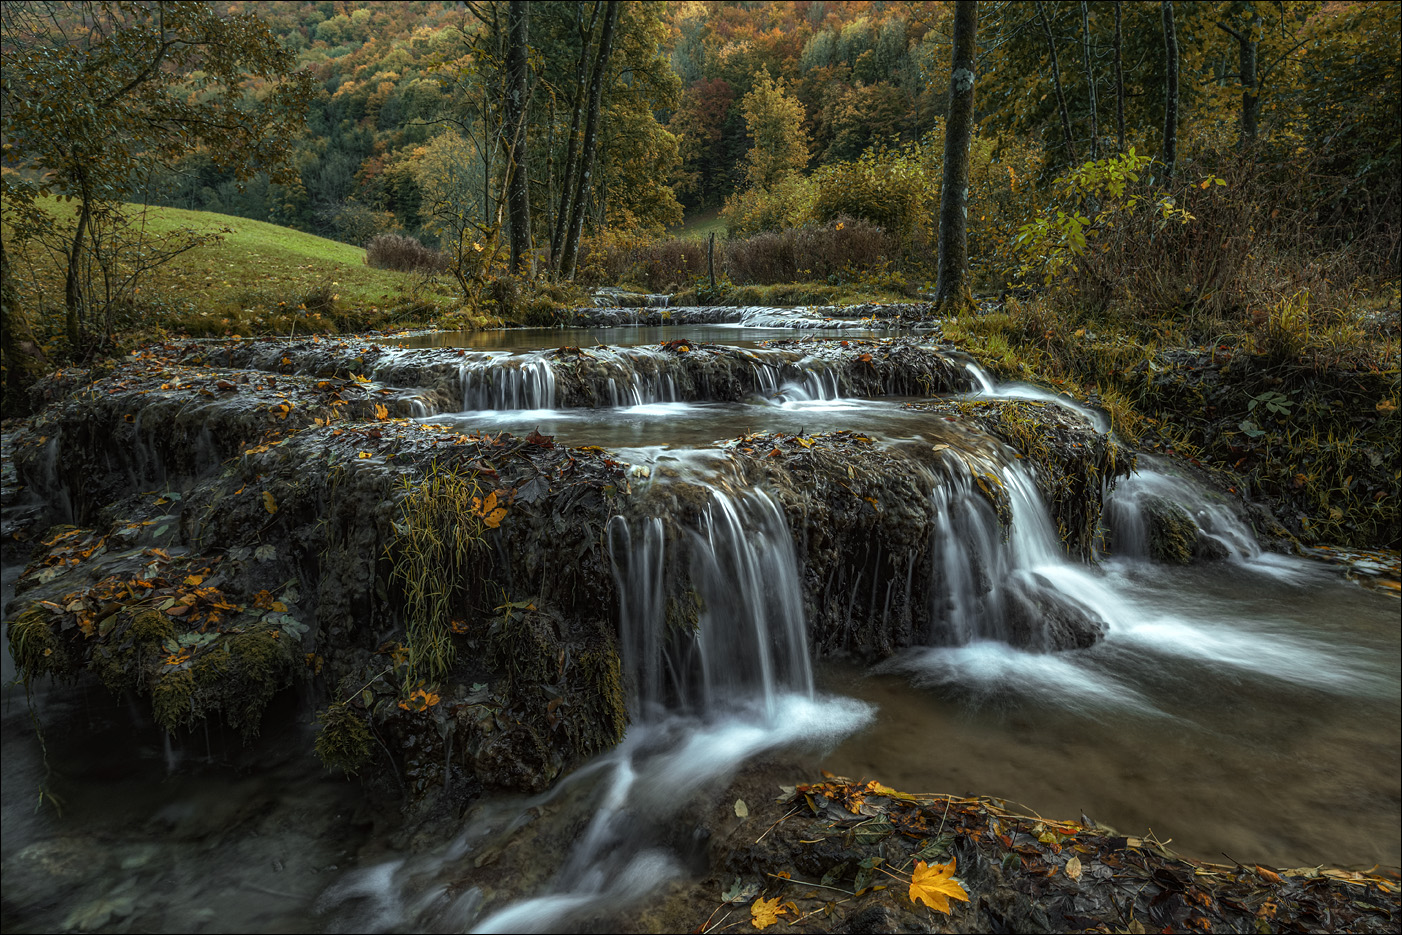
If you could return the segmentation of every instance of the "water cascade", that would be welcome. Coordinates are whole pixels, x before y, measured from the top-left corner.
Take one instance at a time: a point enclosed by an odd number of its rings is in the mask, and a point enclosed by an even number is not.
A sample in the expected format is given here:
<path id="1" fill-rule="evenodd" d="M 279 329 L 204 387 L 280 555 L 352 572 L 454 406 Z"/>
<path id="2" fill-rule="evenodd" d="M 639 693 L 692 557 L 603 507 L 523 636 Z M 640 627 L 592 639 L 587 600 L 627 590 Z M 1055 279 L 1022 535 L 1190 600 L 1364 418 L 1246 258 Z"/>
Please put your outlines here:
<path id="1" fill-rule="evenodd" d="M 628 346 L 534 343 L 411 350 L 317 341 L 190 345 L 142 383 L 119 373 L 94 392 L 64 399 L 28 432 L 12 460 L 53 517 L 80 521 L 116 503 L 122 526 L 89 556 L 22 580 L 15 606 L 53 608 L 113 570 L 122 581 L 149 567 L 172 585 L 198 574 L 288 652 L 288 683 L 315 657 L 328 685 L 369 686 L 337 703 L 376 731 L 373 766 L 421 797 L 421 823 L 386 856 L 381 841 L 328 845 L 314 867 L 257 885 L 304 901 L 281 927 L 346 931 L 603 929 L 670 882 L 717 871 L 712 811 L 728 780 L 756 760 L 813 756 L 813 765 L 933 791 L 1019 796 L 1048 814 L 1150 802 L 1127 817 L 1103 816 L 1118 826 L 1158 829 L 1159 775 L 1184 788 L 1177 815 L 1239 788 L 1230 808 L 1256 809 L 1264 779 L 1294 769 L 1284 794 L 1303 817 L 1298 838 L 1279 846 L 1313 858 L 1315 845 L 1367 805 L 1359 825 L 1395 826 L 1396 605 L 1302 561 L 1263 554 L 1240 506 L 1142 454 L 1132 474 L 1103 413 L 1029 385 L 999 383 L 951 349 L 914 335 L 885 342 L 855 337 L 856 323 L 834 323 L 799 309 L 666 310 L 743 327 L 853 328 L 828 340 L 779 340 L 762 346 L 697 341 L 681 329 Z M 410 708 L 382 673 L 408 633 L 376 583 L 377 565 L 435 519 L 468 518 L 478 531 L 460 565 L 442 569 L 459 656 L 435 707 Z M 206 662 L 209 642 L 247 635 L 232 628 L 192 640 L 184 661 L 163 649 L 147 667 L 151 680 Z M 152 734 L 150 758 L 173 784 L 201 759 Z M 394 498 L 433 475 L 446 493 L 396 517 Z M 158 927 L 166 907 L 218 890 L 215 881 L 132 915 L 131 928 Z M 16 918 L 17 928 L 64 928 L 66 915 L 46 904 Z M 1341 774 L 1359 793 L 1339 807 L 1319 791 Z M 273 596 L 285 609 L 264 614 L 250 595 L 300 573 Z M 1360 830 L 1351 840 L 1375 849 L 1350 859 L 1387 862 L 1395 856 Z M 75 653 L 103 644 L 104 631 L 54 644 Z M 104 899 L 111 880 L 82 877 L 85 903 Z M 47 842 L 37 818 L 7 848 Z M 1225 808 L 1198 821 L 1206 838 L 1229 822 Z M 1257 835 L 1245 860 L 1278 845 L 1278 834 Z M 28 866 L 6 854 L 7 888 Z M 740 778 L 769 787 L 815 777 Z"/>

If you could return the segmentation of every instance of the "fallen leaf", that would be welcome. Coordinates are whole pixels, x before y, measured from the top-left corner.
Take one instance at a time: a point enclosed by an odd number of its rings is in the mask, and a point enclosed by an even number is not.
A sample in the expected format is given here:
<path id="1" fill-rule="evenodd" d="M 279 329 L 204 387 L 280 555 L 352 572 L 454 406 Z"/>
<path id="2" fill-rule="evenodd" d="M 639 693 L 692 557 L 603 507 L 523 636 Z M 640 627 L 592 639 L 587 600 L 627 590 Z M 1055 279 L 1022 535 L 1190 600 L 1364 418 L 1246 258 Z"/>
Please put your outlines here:
<path id="1" fill-rule="evenodd" d="M 262 496 L 264 506 L 267 512 L 273 514 L 277 512 L 278 508 L 274 496 L 268 491 L 263 491 Z"/>
<path id="2" fill-rule="evenodd" d="M 779 916 L 787 913 L 787 907 L 779 905 L 779 898 L 775 897 L 771 899 L 758 899 L 751 905 L 752 925 L 757 929 L 764 929 L 776 923 Z"/>
<path id="3" fill-rule="evenodd" d="M 747 805 L 743 799 L 737 799 L 734 805 L 734 812 L 737 817 L 742 819 L 748 817 L 749 813 L 749 810 Z"/>
<path id="4" fill-rule="evenodd" d="M 1066 875 L 1073 880 L 1079 880 L 1083 872 L 1081 862 L 1078 857 L 1072 856 L 1068 861 L 1065 868 Z"/>
<path id="5" fill-rule="evenodd" d="M 969 898 L 965 890 L 960 883 L 952 878 L 956 868 L 956 859 L 952 858 L 948 864 L 940 864 L 928 865 L 922 861 L 918 862 L 913 873 L 909 893 L 912 902 L 924 901 L 929 907 L 946 914 L 950 913 L 949 898 L 968 902 Z"/>

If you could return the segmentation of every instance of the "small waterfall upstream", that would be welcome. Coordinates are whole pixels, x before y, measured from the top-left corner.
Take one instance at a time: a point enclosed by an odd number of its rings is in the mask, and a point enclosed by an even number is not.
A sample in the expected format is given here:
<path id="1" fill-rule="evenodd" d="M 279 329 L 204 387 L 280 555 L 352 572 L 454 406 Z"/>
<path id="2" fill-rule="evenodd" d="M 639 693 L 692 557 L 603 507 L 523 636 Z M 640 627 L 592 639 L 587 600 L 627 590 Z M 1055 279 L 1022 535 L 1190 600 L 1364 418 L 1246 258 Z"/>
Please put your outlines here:
<path id="1" fill-rule="evenodd" d="M 600 351 L 565 362 L 548 356 L 492 354 L 462 364 L 459 369 L 463 411 L 470 412 L 612 407 L 617 408 L 679 402 L 737 401 L 752 397 L 775 403 L 835 400 L 847 395 L 839 369 L 831 362 L 794 353 L 748 352 L 697 363 L 681 355 L 652 348 L 630 348 L 624 353 Z"/>

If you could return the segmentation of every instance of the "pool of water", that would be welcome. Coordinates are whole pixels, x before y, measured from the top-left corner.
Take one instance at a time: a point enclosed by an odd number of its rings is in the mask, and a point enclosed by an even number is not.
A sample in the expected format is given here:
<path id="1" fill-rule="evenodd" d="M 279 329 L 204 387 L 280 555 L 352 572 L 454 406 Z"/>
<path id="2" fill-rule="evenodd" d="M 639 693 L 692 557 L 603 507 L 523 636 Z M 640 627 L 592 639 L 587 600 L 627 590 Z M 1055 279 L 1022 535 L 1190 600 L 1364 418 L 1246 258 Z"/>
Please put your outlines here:
<path id="1" fill-rule="evenodd" d="M 835 338 L 848 340 L 889 336 L 890 332 L 856 328 L 828 329 L 804 329 L 756 327 L 737 323 L 652 326 L 605 326 L 589 328 L 523 328 L 486 331 L 434 332 L 377 339 L 377 343 L 410 349 L 437 348 L 464 348 L 480 350 L 502 350 L 523 352 L 563 347 L 591 347 L 601 344 L 624 347 L 656 345 L 670 340 L 683 339 L 702 344 L 718 344 L 751 348 L 765 341 Z"/>
<path id="2" fill-rule="evenodd" d="M 875 778 L 904 790 L 1004 797 L 1050 817 L 1088 816 L 1130 835 L 1150 829 L 1185 854 L 1209 861 L 1236 860 L 1286 867 L 1336 864 L 1361 869 L 1402 863 L 1399 763 L 1399 634 L 1397 599 L 1360 588 L 1322 564 L 1270 556 L 1259 561 L 1183 569 L 1106 562 L 1102 577 L 1124 600 L 1123 614 L 1103 642 L 1089 649 L 1051 655 L 1022 652 L 997 644 L 908 651 L 873 672 L 831 662 L 823 668 L 825 686 L 879 707 L 876 724 L 812 764 L 842 775 Z"/>

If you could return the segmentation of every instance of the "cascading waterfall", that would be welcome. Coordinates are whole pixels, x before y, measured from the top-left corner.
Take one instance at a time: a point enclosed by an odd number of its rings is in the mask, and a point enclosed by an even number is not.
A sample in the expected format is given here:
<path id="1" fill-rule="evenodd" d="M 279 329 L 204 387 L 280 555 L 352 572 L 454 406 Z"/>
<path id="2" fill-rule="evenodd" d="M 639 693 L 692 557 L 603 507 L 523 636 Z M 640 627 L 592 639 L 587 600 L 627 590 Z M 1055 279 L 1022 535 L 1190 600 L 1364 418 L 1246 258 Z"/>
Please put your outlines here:
<path id="1" fill-rule="evenodd" d="M 620 598 L 620 626 L 625 662 L 644 721 L 667 710 L 706 715 L 757 702 L 767 718 L 775 714 L 781 696 L 789 692 L 811 697 L 813 689 L 798 568 L 789 531 L 779 506 L 763 491 L 753 490 L 736 497 L 714 487 L 695 529 L 686 530 L 680 541 L 689 567 L 690 594 L 669 594 L 665 531 L 661 519 L 646 519 L 632 526 L 621 516 L 614 517 L 609 527 L 609 541 Z M 695 614 L 695 633 L 678 632 L 667 613 L 668 605 L 689 600 Z"/>
<path id="2" fill-rule="evenodd" d="M 1144 559 L 1150 556 L 1148 511 L 1160 503 L 1166 503 L 1184 511 L 1196 526 L 1200 534 L 1215 542 L 1226 555 L 1234 559 L 1253 559 L 1261 556 L 1261 549 L 1252 532 L 1219 498 L 1215 498 L 1199 485 L 1179 476 L 1167 472 L 1167 466 L 1149 455 L 1141 455 L 1138 469 L 1134 475 L 1121 481 L 1105 500 L 1104 524 L 1112 545 L 1112 554 L 1119 558 Z"/>
<path id="3" fill-rule="evenodd" d="M 528 360 L 504 359 L 493 356 L 485 360 L 464 366 L 461 378 L 463 389 L 463 409 L 468 411 L 489 410 L 550 409 L 556 404 L 556 374 L 550 361 L 536 357 Z"/>
<path id="4" fill-rule="evenodd" d="M 761 354 L 750 352 L 709 366 L 689 367 L 689 360 L 652 348 L 634 348 L 626 354 L 601 353 L 588 358 L 588 369 L 564 371 L 556 361 L 541 355 L 491 354 L 461 365 L 462 409 L 466 412 L 556 409 L 560 406 L 577 408 L 596 405 L 618 408 L 687 401 L 732 401 L 754 395 L 777 403 L 838 400 L 845 395 L 842 373 L 832 363 L 812 356 L 796 360 L 791 353 Z"/>
<path id="5" fill-rule="evenodd" d="M 974 488 L 970 474 L 958 469 L 948 472 L 948 479 L 932 491 L 936 519 L 931 530 L 933 635 L 937 642 L 960 645 L 980 640 L 991 640 L 1045 650 L 1065 645 L 1069 633 L 1103 633 L 1116 615 L 1119 602 L 1093 572 L 1068 558 L 1050 522 L 1048 510 L 1027 468 L 1019 461 L 994 466 L 987 476 L 996 477 L 1007 498 L 1010 516 L 1006 536 L 993 510 Z"/>
<path id="6" fill-rule="evenodd" d="M 694 526 L 669 539 L 663 519 L 611 519 L 608 535 L 620 600 L 620 634 L 627 675 L 633 688 L 633 723 L 623 744 L 597 763 L 606 773 L 599 786 L 593 818 L 553 882 L 551 894 L 509 906 L 473 924 L 474 930 L 492 932 L 551 931 L 571 914 L 606 905 L 612 908 L 641 896 L 682 871 L 676 858 L 653 840 L 692 791 L 729 772 L 760 751 L 801 741 L 832 742 L 870 721 L 872 709 L 846 699 L 815 699 L 797 563 L 788 526 L 777 503 L 762 490 L 735 495 L 713 486 Z M 695 611 L 695 632 L 668 619 L 669 609 L 688 596 L 675 591 L 690 591 Z M 685 578 L 668 580 L 686 566 Z"/>

